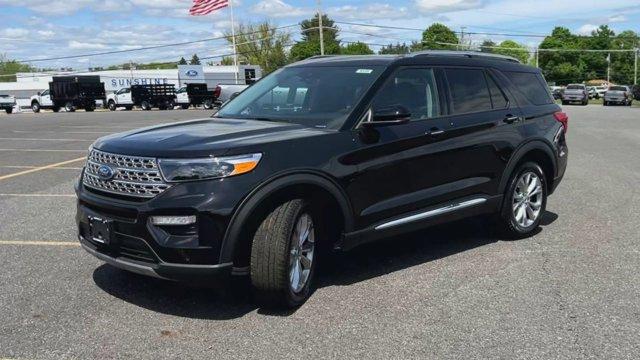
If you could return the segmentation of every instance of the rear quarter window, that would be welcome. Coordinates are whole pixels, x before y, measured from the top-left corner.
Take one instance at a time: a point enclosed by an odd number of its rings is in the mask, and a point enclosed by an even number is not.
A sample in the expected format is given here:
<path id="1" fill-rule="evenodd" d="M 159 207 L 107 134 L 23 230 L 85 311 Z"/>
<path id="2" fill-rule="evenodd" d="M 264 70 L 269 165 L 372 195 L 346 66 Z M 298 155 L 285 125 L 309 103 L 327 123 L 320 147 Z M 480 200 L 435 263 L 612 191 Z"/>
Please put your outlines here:
<path id="1" fill-rule="evenodd" d="M 524 72 L 505 72 L 505 73 L 515 86 L 518 91 L 531 103 L 535 105 L 544 105 L 554 103 L 548 89 L 548 86 L 542 76 L 536 73 Z"/>

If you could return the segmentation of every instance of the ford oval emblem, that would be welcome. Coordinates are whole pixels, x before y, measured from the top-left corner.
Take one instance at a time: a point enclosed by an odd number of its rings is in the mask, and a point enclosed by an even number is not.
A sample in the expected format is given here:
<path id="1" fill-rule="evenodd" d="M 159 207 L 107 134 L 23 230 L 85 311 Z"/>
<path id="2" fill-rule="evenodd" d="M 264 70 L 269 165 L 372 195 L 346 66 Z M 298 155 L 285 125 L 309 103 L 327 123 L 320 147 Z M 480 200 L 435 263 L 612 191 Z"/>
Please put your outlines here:
<path id="1" fill-rule="evenodd" d="M 113 169 L 110 167 L 106 165 L 101 165 L 97 170 L 97 175 L 99 176 L 101 180 L 106 181 L 110 180 L 114 177 L 115 173 Z"/>
<path id="2" fill-rule="evenodd" d="M 186 70 L 185 74 L 190 77 L 194 77 L 198 75 L 198 72 L 195 70 L 192 69 L 187 71 Z"/>

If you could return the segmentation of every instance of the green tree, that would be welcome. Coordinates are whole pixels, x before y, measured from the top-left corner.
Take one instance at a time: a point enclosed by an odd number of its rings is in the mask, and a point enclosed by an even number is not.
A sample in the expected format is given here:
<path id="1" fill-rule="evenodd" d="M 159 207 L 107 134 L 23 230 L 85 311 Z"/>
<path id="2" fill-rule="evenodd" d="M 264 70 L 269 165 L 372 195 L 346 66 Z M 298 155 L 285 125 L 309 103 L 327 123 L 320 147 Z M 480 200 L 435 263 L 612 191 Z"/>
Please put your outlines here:
<path id="1" fill-rule="evenodd" d="M 222 58 L 220 63 L 221 65 L 225 65 L 229 66 L 230 65 L 234 65 L 234 60 L 233 56 L 226 56 Z"/>
<path id="2" fill-rule="evenodd" d="M 380 49 L 378 53 L 381 55 L 388 54 L 406 54 L 410 52 L 410 46 L 409 46 L 405 43 L 399 44 L 401 43 L 396 43 L 395 45 L 391 44 L 384 46 Z"/>
<path id="3" fill-rule="evenodd" d="M 496 44 L 496 43 L 491 40 L 487 40 L 484 40 L 480 46 L 480 51 L 482 52 L 489 53 L 493 53 L 494 51 L 494 47 L 498 46 Z"/>
<path id="4" fill-rule="evenodd" d="M 449 28 L 445 25 L 440 23 L 434 23 L 425 30 L 422 35 L 422 42 L 418 48 L 412 50 L 434 49 L 453 50 L 457 49 L 457 45 L 451 45 L 454 44 L 458 44 L 459 40 L 456 34 Z"/>
<path id="5" fill-rule="evenodd" d="M 493 53 L 509 56 L 513 57 L 519 60 L 523 63 L 527 63 L 529 57 L 529 53 L 526 47 L 514 41 L 510 40 L 506 40 L 501 42 L 498 47 L 493 49 Z"/>
<path id="6" fill-rule="evenodd" d="M 200 65 L 201 63 L 199 57 L 198 58 L 197 54 L 193 54 L 192 58 L 189 63 L 191 65 Z"/>
<path id="7" fill-rule="evenodd" d="M 320 55 L 320 47 L 319 14 L 316 13 L 313 18 L 304 20 L 300 23 L 301 31 L 301 40 L 292 46 L 290 53 L 290 59 L 293 61 L 299 61 L 316 55 Z M 334 21 L 324 13 L 322 18 L 323 26 L 323 32 L 324 53 L 328 55 L 339 54 L 341 50 L 340 43 L 338 38 L 339 28 L 335 25 Z"/>
<path id="8" fill-rule="evenodd" d="M 236 30 L 236 40 L 239 62 L 260 65 L 265 74 L 273 71 L 287 64 L 287 58 L 285 49 L 290 43 L 290 34 L 286 32 L 279 30 L 269 22 L 264 22 L 256 24 L 240 24 Z M 233 41 L 232 34 L 228 33 L 225 36 L 230 45 Z"/>
<path id="9" fill-rule="evenodd" d="M 0 82 L 15 82 L 16 78 L 15 74 L 19 72 L 29 72 L 36 71 L 36 69 L 26 64 L 20 63 L 14 60 L 10 60 L 4 55 L 0 54 Z"/>
<path id="10" fill-rule="evenodd" d="M 583 81 L 583 73 L 585 68 L 585 64 L 581 59 L 581 53 L 576 51 L 540 51 L 538 56 L 539 58 L 539 65 L 548 81 L 556 82 L 558 84 L 565 84 Z M 539 46 L 539 49 L 559 49 L 574 50 L 581 49 L 584 45 L 581 38 L 571 33 L 569 29 L 564 27 L 557 27 L 553 29 L 551 34 L 545 38 Z"/>
<path id="11" fill-rule="evenodd" d="M 341 52 L 339 53 L 346 55 L 367 55 L 374 54 L 374 53 L 367 44 L 357 41 L 359 42 L 356 42 L 350 43 L 345 46 L 341 48 Z"/>
<path id="12" fill-rule="evenodd" d="M 188 64 L 185 58 L 183 57 L 181 57 L 178 63 L 178 65 L 186 65 Z"/>

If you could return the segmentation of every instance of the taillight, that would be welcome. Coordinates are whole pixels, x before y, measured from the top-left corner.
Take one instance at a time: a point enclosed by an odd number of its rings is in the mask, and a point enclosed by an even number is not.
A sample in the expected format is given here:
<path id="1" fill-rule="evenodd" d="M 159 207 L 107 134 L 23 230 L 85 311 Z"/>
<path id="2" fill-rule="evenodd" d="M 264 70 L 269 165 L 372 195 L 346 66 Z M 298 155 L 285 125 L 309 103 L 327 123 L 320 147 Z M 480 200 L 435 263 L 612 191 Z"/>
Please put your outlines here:
<path id="1" fill-rule="evenodd" d="M 563 112 L 556 112 L 555 114 L 554 112 L 554 117 L 557 121 L 561 123 L 564 129 L 565 133 L 568 131 L 568 121 L 569 119 L 567 114 Z"/>
<path id="2" fill-rule="evenodd" d="M 221 93 L 221 88 L 220 86 L 216 86 L 213 92 L 215 98 L 219 98 Z"/>

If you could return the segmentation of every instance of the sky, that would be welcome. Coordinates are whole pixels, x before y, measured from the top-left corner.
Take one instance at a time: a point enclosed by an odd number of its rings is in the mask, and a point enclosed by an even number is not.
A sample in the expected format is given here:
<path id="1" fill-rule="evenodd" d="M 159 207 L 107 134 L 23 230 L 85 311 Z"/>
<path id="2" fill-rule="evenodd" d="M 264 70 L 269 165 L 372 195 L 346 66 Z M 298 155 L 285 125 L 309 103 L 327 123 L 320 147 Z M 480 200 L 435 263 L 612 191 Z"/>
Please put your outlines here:
<path id="1" fill-rule="evenodd" d="M 0 54 L 12 59 L 26 61 L 37 67 L 86 69 L 91 67 L 119 64 L 126 62 L 174 61 L 183 56 L 188 59 L 195 53 L 202 57 L 212 57 L 233 52 L 224 39 L 158 49 L 97 56 L 83 56 L 73 59 L 39 62 L 34 60 L 51 57 L 88 54 L 219 37 L 230 30 L 230 9 L 224 9 L 211 15 L 195 17 L 187 14 L 193 0 L 0 0 Z M 497 42 L 509 38 L 531 47 L 535 46 L 543 39 L 538 36 L 547 34 L 556 26 L 564 26 L 576 33 L 588 34 L 599 25 L 606 24 L 616 31 L 633 30 L 640 33 L 640 0 L 540 0 L 534 1 L 512 0 L 402 0 L 391 1 L 371 0 L 323 0 L 320 7 L 333 19 L 341 22 L 423 29 L 435 22 L 441 22 L 455 30 L 481 34 L 468 35 L 467 41 L 480 42 L 487 38 Z M 235 0 L 234 5 L 236 22 L 257 22 L 267 20 L 278 26 L 294 25 L 313 14 L 318 6 L 316 0 Z M 395 30 L 358 25 L 338 24 L 341 30 L 340 39 L 347 41 L 363 41 L 376 50 L 382 44 L 418 40 L 422 36 L 420 30 Z M 297 26 L 283 29 L 292 33 L 295 40 L 299 35 Z M 512 34 L 520 36 L 489 35 L 485 33 L 498 34 Z"/>

